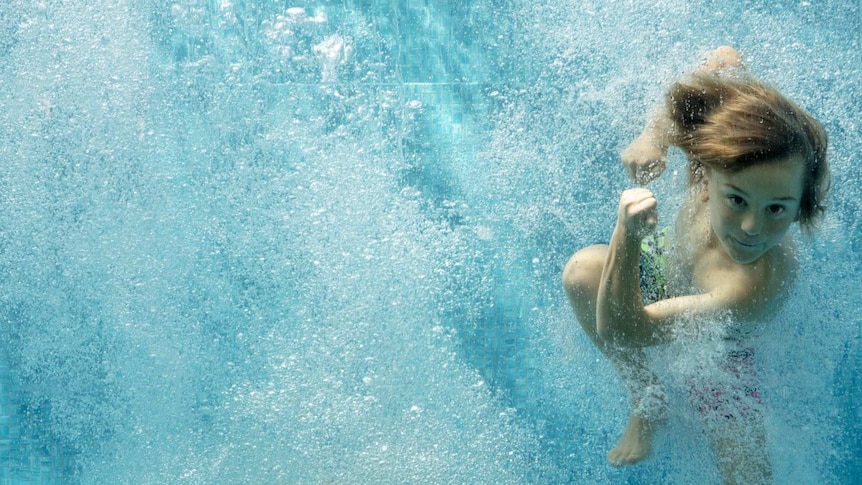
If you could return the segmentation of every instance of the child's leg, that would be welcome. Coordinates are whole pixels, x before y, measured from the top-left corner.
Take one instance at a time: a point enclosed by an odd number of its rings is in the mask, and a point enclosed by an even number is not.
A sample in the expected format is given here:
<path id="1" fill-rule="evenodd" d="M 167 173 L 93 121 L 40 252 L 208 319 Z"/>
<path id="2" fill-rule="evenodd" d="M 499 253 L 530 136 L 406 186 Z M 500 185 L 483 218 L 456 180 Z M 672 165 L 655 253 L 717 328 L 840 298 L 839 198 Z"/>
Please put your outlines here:
<path id="1" fill-rule="evenodd" d="M 716 457 L 723 485 L 734 485 L 738 484 L 753 485 L 763 485 L 772 483 L 772 471 L 766 445 L 766 432 L 762 419 L 758 413 L 756 417 L 752 416 L 744 418 L 728 418 L 719 426 L 707 426 L 707 434 L 711 449 Z"/>
<path id="2" fill-rule="evenodd" d="M 596 303 L 602 272 L 608 249 L 606 245 L 594 245 L 577 252 L 568 262 L 563 274 L 563 284 L 576 317 L 590 339 L 609 360 L 631 392 L 633 403 L 633 410 L 624 433 L 615 447 L 608 452 L 608 460 L 615 465 L 635 463 L 647 457 L 651 450 L 651 441 L 653 433 L 663 420 L 664 402 L 665 398 L 654 373 L 647 368 L 642 350 L 616 347 L 602 340 L 598 335 L 596 329 Z"/>
<path id="3" fill-rule="evenodd" d="M 740 345 L 735 348 L 730 347 L 704 382 L 693 381 L 691 396 L 693 404 L 703 419 L 708 440 L 716 458 L 723 484 L 772 484 L 772 474 L 766 443 L 766 431 L 763 418 L 763 404 L 759 389 L 760 385 L 756 370 L 753 348 Z"/>

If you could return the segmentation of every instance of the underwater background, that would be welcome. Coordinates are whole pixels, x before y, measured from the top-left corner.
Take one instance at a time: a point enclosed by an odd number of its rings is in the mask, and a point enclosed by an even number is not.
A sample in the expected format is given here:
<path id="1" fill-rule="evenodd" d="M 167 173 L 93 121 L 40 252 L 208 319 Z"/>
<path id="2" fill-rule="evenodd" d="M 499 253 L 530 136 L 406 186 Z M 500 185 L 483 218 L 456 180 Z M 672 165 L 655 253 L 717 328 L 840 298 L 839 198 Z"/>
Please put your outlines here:
<path id="1" fill-rule="evenodd" d="M 635 135 L 672 80 L 694 67 L 713 47 L 728 44 L 741 50 L 751 71 L 811 111 L 828 130 L 834 183 L 827 220 L 811 239 L 799 235 L 802 276 L 788 305 L 755 340 L 774 470 L 777 483 L 851 483 L 862 475 L 860 352 L 862 257 L 860 140 L 862 12 L 858 1 L 568 0 L 217 1 L 5 0 L 0 6 L 0 387 L 0 483 L 225 483 L 718 483 L 717 473 L 695 415 L 671 385 L 672 419 L 657 439 L 655 458 L 634 468 L 613 469 L 604 458 L 628 417 L 628 398 L 617 377 L 578 328 L 559 283 L 562 267 L 575 249 L 610 237 L 618 194 L 629 185 L 617 155 Z M 682 155 L 672 152 L 669 174 L 654 185 L 663 221 L 672 219 L 685 176 Z M 661 371 L 673 383 L 677 362 Z"/>

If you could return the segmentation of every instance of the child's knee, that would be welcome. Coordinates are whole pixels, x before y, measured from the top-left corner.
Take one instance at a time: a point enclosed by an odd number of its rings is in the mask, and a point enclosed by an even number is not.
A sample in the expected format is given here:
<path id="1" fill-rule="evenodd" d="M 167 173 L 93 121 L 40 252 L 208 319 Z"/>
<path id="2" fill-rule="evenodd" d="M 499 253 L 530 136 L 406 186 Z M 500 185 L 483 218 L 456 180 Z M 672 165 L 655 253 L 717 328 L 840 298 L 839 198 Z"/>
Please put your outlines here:
<path id="1" fill-rule="evenodd" d="M 585 248 L 579 251 L 572 256 L 567 263 L 563 271 L 562 278 L 563 285 L 567 292 L 572 296 L 579 296 L 597 291 L 603 269 L 606 250 L 604 246 L 597 245 Z"/>

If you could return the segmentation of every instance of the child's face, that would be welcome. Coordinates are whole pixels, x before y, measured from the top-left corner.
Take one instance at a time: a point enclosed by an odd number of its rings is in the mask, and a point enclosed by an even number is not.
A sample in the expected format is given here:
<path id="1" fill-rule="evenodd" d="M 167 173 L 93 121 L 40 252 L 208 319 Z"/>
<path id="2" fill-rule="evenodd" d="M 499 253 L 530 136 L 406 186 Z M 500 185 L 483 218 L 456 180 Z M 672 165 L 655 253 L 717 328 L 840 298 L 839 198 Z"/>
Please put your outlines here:
<path id="1" fill-rule="evenodd" d="M 710 215 L 712 229 L 727 254 L 736 262 L 746 264 L 754 262 L 781 241 L 797 217 L 803 192 L 804 174 L 804 164 L 801 155 L 749 167 L 735 173 L 724 173 L 714 170 L 707 170 L 706 176 L 708 188 Z"/>

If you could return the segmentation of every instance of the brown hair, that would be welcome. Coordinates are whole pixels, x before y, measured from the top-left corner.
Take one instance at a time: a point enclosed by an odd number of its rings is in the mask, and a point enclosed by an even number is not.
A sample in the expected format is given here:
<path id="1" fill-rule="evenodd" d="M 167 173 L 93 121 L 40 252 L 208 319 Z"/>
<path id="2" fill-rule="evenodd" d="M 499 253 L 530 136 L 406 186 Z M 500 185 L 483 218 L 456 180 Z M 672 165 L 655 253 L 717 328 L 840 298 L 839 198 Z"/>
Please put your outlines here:
<path id="1" fill-rule="evenodd" d="M 704 166 L 723 172 L 736 172 L 751 166 L 770 162 L 795 155 L 802 155 L 806 165 L 806 174 L 798 218 L 803 230 L 810 230 L 822 216 L 825 209 L 823 202 L 830 188 L 830 179 L 826 156 L 828 140 L 827 134 L 819 122 L 777 91 L 748 76 L 734 77 L 703 73 L 698 73 L 689 80 L 674 84 L 667 95 L 668 111 L 674 127 L 670 141 L 686 153 L 689 160 L 689 184 L 695 184 L 701 180 Z"/>

